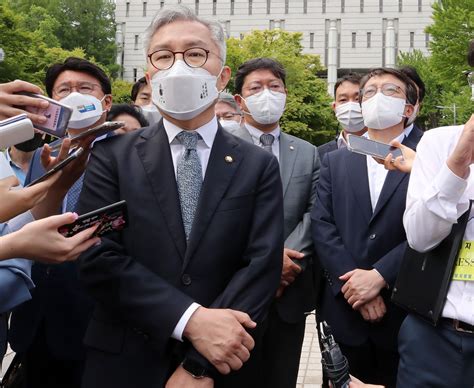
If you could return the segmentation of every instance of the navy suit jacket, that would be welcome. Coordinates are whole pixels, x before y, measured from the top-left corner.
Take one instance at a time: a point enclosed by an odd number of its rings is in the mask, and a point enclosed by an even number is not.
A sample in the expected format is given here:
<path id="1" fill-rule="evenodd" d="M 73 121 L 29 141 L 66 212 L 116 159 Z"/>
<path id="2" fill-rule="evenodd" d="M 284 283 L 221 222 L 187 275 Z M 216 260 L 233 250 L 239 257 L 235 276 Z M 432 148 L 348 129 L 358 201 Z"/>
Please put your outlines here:
<path id="1" fill-rule="evenodd" d="M 376 268 L 389 285 L 393 287 L 407 242 L 402 220 L 405 207 L 409 175 L 398 171 L 388 171 L 376 208 L 372 212 L 368 180 L 366 156 L 350 152 L 345 148 L 325 154 L 322 164 L 316 202 L 312 212 L 312 228 L 316 251 L 324 269 L 326 280 L 322 297 L 321 316 L 331 325 L 336 341 L 353 346 L 359 345 L 366 341 L 369 337 L 382 346 L 396 350 L 398 329 L 404 317 L 404 313 L 390 302 L 390 291 L 383 289 L 381 293 L 388 311 L 380 323 L 370 324 L 363 320 L 359 312 L 353 310 L 343 297 L 341 290 L 343 282 L 338 279 L 343 274 L 356 268 L 367 269 Z M 423 133 L 416 126 L 402 143 L 411 148 L 415 148 Z"/>
<path id="2" fill-rule="evenodd" d="M 78 265 L 76 261 L 59 264 L 48 265 L 36 262 L 32 267 L 32 279 L 36 286 L 32 291 L 32 299 L 22 304 L 13 311 L 9 333 L 9 341 L 14 351 L 20 353 L 25 353 L 32 343 L 42 323 L 47 345 L 52 354 L 60 359 L 73 360 L 79 360 L 85 358 L 85 349 L 82 342 L 93 307 L 93 301 L 85 292 L 78 278 Z M 25 183 L 26 184 L 43 175 L 45 171 L 40 160 L 41 149 L 37 149 L 32 159 Z"/>
<path id="3" fill-rule="evenodd" d="M 279 284 L 282 263 L 283 237 L 283 210 L 282 187 L 277 159 L 269 153 L 226 132 L 219 126 L 212 148 L 191 233 L 186 242 L 175 175 L 168 138 L 162 123 L 105 140 L 94 147 L 85 177 L 78 210 L 83 213 L 120 200 L 127 200 L 130 226 L 122 232 L 104 237 L 101 244 L 85 252 L 80 259 L 80 277 L 97 302 L 85 339 L 89 351 L 82 383 L 89 388 L 110 386 L 116 388 L 164 386 L 169 375 L 185 356 L 209 367 L 209 363 L 186 341 L 180 342 L 170 337 L 182 315 L 193 302 L 212 308 L 230 308 L 246 312 L 258 323 L 263 319 Z"/>

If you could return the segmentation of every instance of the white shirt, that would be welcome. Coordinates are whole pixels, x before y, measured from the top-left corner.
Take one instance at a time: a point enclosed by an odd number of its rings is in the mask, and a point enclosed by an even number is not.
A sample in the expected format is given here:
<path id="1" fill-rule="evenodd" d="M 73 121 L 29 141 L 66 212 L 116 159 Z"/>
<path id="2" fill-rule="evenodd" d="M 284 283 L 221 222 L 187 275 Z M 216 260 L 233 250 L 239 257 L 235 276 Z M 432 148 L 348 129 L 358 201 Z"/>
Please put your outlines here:
<path id="1" fill-rule="evenodd" d="M 367 167 L 369 187 L 372 209 L 374 211 L 385 181 L 388 171 L 383 165 L 376 162 L 371 156 L 367 156 Z M 408 137 L 410 133 L 413 128 L 413 124 L 404 130 L 400 135 L 392 140 L 397 140 L 401 143 L 405 137 Z M 369 137 L 368 133 L 367 131 L 366 136 Z"/>
<path id="2" fill-rule="evenodd" d="M 260 147 L 264 147 L 260 140 L 261 135 L 265 134 L 266 133 L 252 126 L 247 123 L 245 123 L 245 125 L 250 134 L 254 144 Z M 276 157 L 279 162 L 279 141 L 281 130 L 279 124 L 275 129 L 268 133 L 274 136 L 274 141 L 272 145 L 272 152 Z"/>
<path id="3" fill-rule="evenodd" d="M 470 174 L 465 180 L 456 175 L 448 168 L 446 161 L 453 152 L 464 126 L 452 126 L 433 129 L 427 132 L 422 138 L 417 147 L 417 153 L 412 170 L 408 189 L 406 210 L 403 219 L 409 245 L 416 250 L 422 252 L 427 251 L 436 246 L 451 232 L 452 226 L 457 220 L 468 208 L 470 199 L 474 199 L 474 184 L 473 165 L 470 166 Z M 447 300 L 442 313 L 443 317 L 455 319 L 474 325 L 474 282 L 452 280 L 447 295 Z M 474 240 L 474 208 L 471 212 L 464 237 L 465 240 Z"/>
<path id="4" fill-rule="evenodd" d="M 341 131 L 337 139 L 337 149 L 346 148 L 347 148 L 347 143 L 343 135 L 343 132 Z"/>
<path id="5" fill-rule="evenodd" d="M 201 163 L 203 178 L 204 179 L 213 143 L 218 130 L 217 119 L 214 115 L 212 120 L 195 130 L 201 137 L 197 143 L 196 149 L 198 157 Z M 163 118 L 163 123 L 169 142 L 176 177 L 177 172 L 177 165 L 185 150 L 185 146 L 175 137 L 184 130 Z M 188 322 L 192 315 L 200 306 L 198 303 L 192 303 L 184 313 L 173 330 L 171 337 L 182 342 L 182 334 Z"/>

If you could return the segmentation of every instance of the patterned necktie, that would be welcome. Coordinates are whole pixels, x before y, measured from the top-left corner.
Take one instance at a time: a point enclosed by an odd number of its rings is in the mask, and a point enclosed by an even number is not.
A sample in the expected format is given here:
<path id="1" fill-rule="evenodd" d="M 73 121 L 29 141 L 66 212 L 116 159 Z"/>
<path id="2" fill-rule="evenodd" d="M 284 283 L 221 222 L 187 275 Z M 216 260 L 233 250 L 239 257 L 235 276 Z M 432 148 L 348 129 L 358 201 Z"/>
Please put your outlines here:
<path id="1" fill-rule="evenodd" d="M 74 212 L 82 189 L 83 180 L 84 178 L 84 174 L 82 174 L 80 178 L 74 183 L 70 189 L 67 194 L 66 205 L 66 212 Z"/>
<path id="2" fill-rule="evenodd" d="M 199 138 L 199 134 L 195 132 L 182 131 L 175 137 L 185 146 L 185 150 L 177 165 L 177 182 L 182 214 L 182 218 L 186 236 L 187 240 L 190 234 L 199 198 L 200 191 L 202 184 L 202 167 L 196 149 L 197 142 Z"/>
<path id="3" fill-rule="evenodd" d="M 273 143 L 275 139 L 275 137 L 271 134 L 262 134 L 260 137 L 260 141 L 262 144 L 264 149 L 269 152 L 272 153 L 273 153 L 272 148 Z"/>

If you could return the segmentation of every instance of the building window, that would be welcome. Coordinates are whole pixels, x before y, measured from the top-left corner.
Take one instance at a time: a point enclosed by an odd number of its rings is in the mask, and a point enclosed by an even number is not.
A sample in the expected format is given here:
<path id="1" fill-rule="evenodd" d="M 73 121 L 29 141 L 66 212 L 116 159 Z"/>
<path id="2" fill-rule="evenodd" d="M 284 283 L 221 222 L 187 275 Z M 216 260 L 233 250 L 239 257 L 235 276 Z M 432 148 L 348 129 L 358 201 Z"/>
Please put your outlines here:
<path id="1" fill-rule="evenodd" d="M 401 12 L 403 11 L 403 0 L 398 0 L 398 11 Z"/>
<path id="2" fill-rule="evenodd" d="M 130 2 L 126 2 L 126 7 L 125 16 L 128 17 L 129 17 L 130 7 Z"/>
<path id="3" fill-rule="evenodd" d="M 240 33 L 240 40 L 243 40 L 244 38 L 244 34 L 242 33 Z"/>
<path id="4" fill-rule="evenodd" d="M 199 0 L 195 0 L 195 12 L 197 16 L 199 13 Z"/>
<path id="5" fill-rule="evenodd" d="M 314 33 L 310 33 L 310 49 L 314 49 Z"/>
<path id="6" fill-rule="evenodd" d="M 270 30 L 277 29 L 284 29 L 285 24 L 285 20 L 281 19 L 282 20 L 270 20 L 269 23 L 269 28 Z"/>
<path id="7" fill-rule="evenodd" d="M 379 0 L 379 13 L 382 13 L 383 11 L 383 0 Z"/>
<path id="8" fill-rule="evenodd" d="M 213 11 L 212 11 L 214 16 L 216 15 L 217 7 L 217 0 L 213 0 Z"/>
<path id="9" fill-rule="evenodd" d="M 248 5 L 248 14 L 251 15 L 252 15 L 252 0 L 249 0 Z"/>
<path id="10" fill-rule="evenodd" d="M 356 32 L 352 32 L 352 48 L 356 48 Z"/>
<path id="11" fill-rule="evenodd" d="M 230 0 L 230 15 L 234 15 L 235 4 L 235 0 Z"/>
<path id="12" fill-rule="evenodd" d="M 303 13 L 306 14 L 307 12 L 308 0 L 303 0 Z"/>
<path id="13" fill-rule="evenodd" d="M 363 13 L 364 11 L 364 0 L 360 0 L 360 13 Z"/>
<path id="14" fill-rule="evenodd" d="M 142 15 L 144 17 L 146 17 L 147 13 L 147 2 L 143 2 Z"/>
<path id="15" fill-rule="evenodd" d="M 139 35 L 135 35 L 134 38 L 134 50 L 138 50 L 138 47 Z"/>
<path id="16" fill-rule="evenodd" d="M 344 13 L 345 11 L 345 0 L 341 0 L 341 13 Z"/>
<path id="17" fill-rule="evenodd" d="M 289 0 L 285 0 L 285 14 L 288 14 L 289 12 Z"/>
<path id="18" fill-rule="evenodd" d="M 160 2 L 160 9 L 164 7 L 165 6 L 165 2 L 166 1 L 162 0 Z"/>
<path id="19" fill-rule="evenodd" d="M 414 32 L 410 32 L 410 48 L 413 49 L 414 47 L 414 38 L 415 34 Z"/>
<path id="20" fill-rule="evenodd" d="M 266 3 L 266 14 L 270 14 L 271 2 L 271 0 L 267 0 Z"/>
<path id="21" fill-rule="evenodd" d="M 422 0 L 418 0 L 418 12 L 422 12 Z"/>
<path id="22" fill-rule="evenodd" d="M 133 68 L 133 82 L 136 82 L 137 80 L 137 68 Z"/>
<path id="23" fill-rule="evenodd" d="M 322 13 L 326 13 L 326 0 L 322 0 Z"/>
<path id="24" fill-rule="evenodd" d="M 371 32 L 367 32 L 367 48 L 371 48 Z"/>
<path id="25" fill-rule="evenodd" d="M 425 33 L 425 47 L 428 48 L 429 46 L 430 39 L 430 35 L 429 33 Z"/>

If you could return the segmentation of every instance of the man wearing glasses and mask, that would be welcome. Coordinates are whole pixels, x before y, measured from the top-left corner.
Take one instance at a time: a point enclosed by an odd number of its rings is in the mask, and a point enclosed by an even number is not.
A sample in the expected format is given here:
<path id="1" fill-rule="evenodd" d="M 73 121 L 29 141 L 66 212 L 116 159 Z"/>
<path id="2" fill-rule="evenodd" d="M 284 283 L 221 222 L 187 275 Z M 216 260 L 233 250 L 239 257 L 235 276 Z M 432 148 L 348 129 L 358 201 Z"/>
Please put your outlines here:
<path id="1" fill-rule="evenodd" d="M 390 296 L 406 246 L 406 237 L 402 222 L 409 176 L 401 171 L 389 171 L 371 157 L 350 152 L 345 148 L 328 153 L 323 159 L 315 206 L 311 213 L 314 244 L 323 267 L 326 280 L 321 299 L 321 319 L 328 322 L 343 353 L 348 359 L 351 373 L 367 383 L 376 383 L 391 387 L 395 386 L 398 363 L 397 334 L 405 313 L 390 302 Z M 360 97 L 362 114 L 369 138 L 386 144 L 395 139 L 414 150 L 423 133 L 416 128 L 406 126 L 407 118 L 411 116 L 417 100 L 416 86 L 406 75 L 394 69 L 381 68 L 370 71 L 362 80 Z"/>
<path id="2" fill-rule="evenodd" d="M 36 286 L 32 294 L 32 299 L 20 306 L 13 312 L 9 340 L 14 351 L 23 356 L 26 370 L 26 388 L 46 387 L 51 388 L 80 388 L 85 352 L 82 342 L 86 328 L 92 312 L 93 301 L 86 293 L 78 278 L 78 262 L 66 262 L 58 265 L 51 265 L 36 263 L 32 268 L 32 279 Z M 72 57 L 51 66 L 46 70 L 45 85 L 48 96 L 73 108 L 73 113 L 68 125 L 68 136 L 73 136 L 106 121 L 106 114 L 112 105 L 111 84 L 106 74 L 96 65 L 84 59 Z M 62 206 L 61 212 L 77 212 L 76 206 L 82 186 L 83 174 L 72 185 L 65 197 Z M 44 174 L 45 170 L 40 160 L 41 148 L 34 155 L 25 182 L 27 184 Z"/>
<path id="3" fill-rule="evenodd" d="M 147 78 L 152 88 L 152 98 L 163 116 L 159 124 L 122 136 L 106 139 L 95 146 L 89 163 L 78 210 L 83 213 L 122 199 L 127 201 L 130 226 L 119 234 L 103 237 L 101 245 L 87 251 L 81 258 L 80 275 L 86 287 L 97 303 L 84 340 L 88 349 L 83 386 L 89 388 L 120 387 L 252 387 L 252 381 L 246 378 L 254 342 L 251 334 L 264 317 L 279 284 L 283 235 L 282 189 L 277 160 L 270 154 L 225 132 L 218 123 L 213 109 L 219 92 L 224 89 L 230 77 L 230 69 L 224 65 L 226 53 L 225 36 L 219 24 L 201 19 L 184 6 L 161 9 L 146 32 L 144 41 L 147 58 Z"/>
<path id="4" fill-rule="evenodd" d="M 240 128 L 243 119 L 242 114 L 238 105 L 231 94 L 222 92 L 219 95 L 215 108 L 216 117 L 223 128 L 230 131 Z"/>

